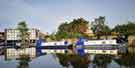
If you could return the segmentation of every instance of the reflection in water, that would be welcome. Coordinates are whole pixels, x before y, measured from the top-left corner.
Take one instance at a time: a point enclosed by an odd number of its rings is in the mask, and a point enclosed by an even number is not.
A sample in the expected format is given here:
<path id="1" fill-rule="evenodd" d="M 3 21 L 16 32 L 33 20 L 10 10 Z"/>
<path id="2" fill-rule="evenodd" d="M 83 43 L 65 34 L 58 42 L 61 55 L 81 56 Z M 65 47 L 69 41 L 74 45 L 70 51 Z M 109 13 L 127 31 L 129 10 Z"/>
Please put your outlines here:
<path id="1" fill-rule="evenodd" d="M 107 68 L 108 64 L 110 64 L 112 61 L 112 56 L 110 55 L 95 55 L 93 59 L 89 59 L 94 55 L 88 55 L 88 54 L 84 56 L 83 57 L 78 55 L 74 55 L 60 54 L 56 54 L 59 60 L 59 62 L 63 67 L 67 67 L 68 68 L 70 66 L 72 66 L 74 68 L 88 68 L 91 62 L 93 68 Z"/>
<path id="2" fill-rule="evenodd" d="M 70 67 L 75 68 L 135 68 L 135 55 L 126 54 L 114 56 L 112 55 L 86 55 L 82 57 L 82 56 L 77 55 L 61 54 L 53 54 L 52 57 L 51 57 L 47 55 L 41 56 L 43 57 L 37 57 L 39 58 L 35 61 L 31 61 L 30 57 L 27 55 L 21 55 L 20 59 L 17 60 L 18 63 L 17 68 L 39 68 L 37 67 L 44 68 L 61 68 L 61 66 L 68 68 L 72 68 Z M 4 68 L 16 68 L 12 66 L 14 66 L 15 65 L 16 67 L 16 62 L 10 63 L 13 61 L 8 61 L 8 64 L 4 63 L 7 61 L 4 61 L 4 57 L 2 61 L 2 58 L 0 58 L 1 59 L 0 64 L 1 67 Z M 50 60 L 54 58 L 54 59 L 58 59 L 59 60 L 59 64 L 56 64 L 58 63 L 54 60 L 55 61 Z M 29 65 L 30 63 L 30 67 Z"/>
<path id="3" fill-rule="evenodd" d="M 94 65 L 93 68 L 107 68 L 107 65 L 111 63 L 112 61 L 112 57 L 109 55 L 95 55 L 93 62 Z"/>
<path id="4" fill-rule="evenodd" d="M 88 68 L 90 63 L 92 64 L 92 68 L 110 68 L 110 66 L 108 66 L 112 63 L 113 59 L 119 66 L 118 68 L 124 68 L 122 67 L 127 68 L 135 68 L 135 55 L 128 54 L 122 55 L 112 56 L 114 55 L 94 55 L 94 58 L 90 60 L 89 57 L 90 59 L 91 55 L 86 55 L 83 57 L 82 57 L 78 55 L 73 55 L 61 54 L 57 54 L 58 59 L 59 57 L 59 62 L 63 67 L 67 67 L 68 68 L 70 66 L 72 66 L 74 68 Z"/>
<path id="5" fill-rule="evenodd" d="M 88 68 L 90 62 L 89 57 L 89 55 L 86 55 L 82 57 L 78 55 L 74 55 L 62 54 L 56 54 L 59 59 L 59 63 L 64 67 L 65 67 L 69 68 L 67 67 L 72 66 L 74 68 Z"/>
<path id="6" fill-rule="evenodd" d="M 30 59 L 29 55 L 20 55 L 19 62 L 19 66 L 18 64 L 17 68 L 29 68 L 29 65 Z"/>
<path id="7" fill-rule="evenodd" d="M 120 55 L 118 59 L 115 59 L 115 62 L 119 64 L 121 68 L 123 67 L 130 68 L 135 68 L 135 55 L 127 54 L 125 55 Z"/>

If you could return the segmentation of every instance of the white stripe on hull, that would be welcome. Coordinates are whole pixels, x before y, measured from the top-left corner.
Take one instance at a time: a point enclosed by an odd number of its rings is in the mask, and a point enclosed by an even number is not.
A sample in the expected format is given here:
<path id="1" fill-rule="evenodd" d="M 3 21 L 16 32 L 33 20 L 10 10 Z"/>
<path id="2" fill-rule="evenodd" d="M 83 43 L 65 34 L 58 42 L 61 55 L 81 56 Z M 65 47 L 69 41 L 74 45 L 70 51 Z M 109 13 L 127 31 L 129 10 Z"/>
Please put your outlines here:
<path id="1" fill-rule="evenodd" d="M 41 43 L 41 46 L 49 46 L 47 45 L 52 46 L 63 45 L 67 45 L 63 42 L 65 41 L 61 41 L 59 42 L 47 42 Z"/>
<path id="2" fill-rule="evenodd" d="M 59 50 L 55 49 L 57 50 L 51 49 L 42 49 L 41 52 L 44 53 L 65 53 L 65 50 L 63 49 Z"/>
<path id="3" fill-rule="evenodd" d="M 92 40 L 84 42 L 84 45 L 117 45 L 116 40 Z"/>
<path id="4" fill-rule="evenodd" d="M 85 49 L 84 51 L 85 53 L 98 54 L 117 54 L 118 52 L 118 50 L 89 50 Z"/>

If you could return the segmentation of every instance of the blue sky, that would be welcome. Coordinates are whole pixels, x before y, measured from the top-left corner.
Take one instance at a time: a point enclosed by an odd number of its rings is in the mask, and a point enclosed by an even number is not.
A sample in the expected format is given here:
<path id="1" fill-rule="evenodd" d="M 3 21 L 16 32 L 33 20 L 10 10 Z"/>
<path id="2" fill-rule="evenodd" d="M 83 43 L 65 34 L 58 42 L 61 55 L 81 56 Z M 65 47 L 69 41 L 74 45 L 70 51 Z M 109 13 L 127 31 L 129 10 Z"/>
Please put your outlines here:
<path id="1" fill-rule="evenodd" d="M 123 24 L 128 22 L 126 21 L 132 20 L 130 21 L 135 21 L 135 0 L 0 0 L 0 31 L 3 31 L 5 27 L 6 28 L 14 28 L 16 27 L 18 22 L 25 20 L 29 26 L 29 27 L 33 28 L 37 28 L 41 30 L 43 32 L 47 32 L 52 33 L 50 32 L 55 32 L 59 24 L 66 21 L 71 21 L 75 18 L 83 17 L 85 19 L 89 21 L 91 21 L 95 18 L 99 16 L 106 16 L 106 22 L 110 27 L 114 27 L 117 24 Z"/>

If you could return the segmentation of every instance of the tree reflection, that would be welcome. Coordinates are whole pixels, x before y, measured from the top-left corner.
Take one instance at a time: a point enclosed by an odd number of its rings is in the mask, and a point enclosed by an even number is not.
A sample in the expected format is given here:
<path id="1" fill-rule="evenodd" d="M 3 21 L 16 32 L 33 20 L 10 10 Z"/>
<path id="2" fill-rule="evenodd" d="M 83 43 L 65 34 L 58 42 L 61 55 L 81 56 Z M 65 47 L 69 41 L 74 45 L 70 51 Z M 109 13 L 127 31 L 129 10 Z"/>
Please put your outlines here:
<path id="1" fill-rule="evenodd" d="M 19 66 L 18 64 L 17 68 L 29 68 L 29 63 L 30 59 L 29 55 L 20 55 L 19 62 Z"/>
<path id="2" fill-rule="evenodd" d="M 127 54 L 125 55 L 120 55 L 118 59 L 115 59 L 116 64 L 117 63 L 122 67 L 123 66 L 129 68 L 135 68 L 135 55 Z"/>
<path id="3" fill-rule="evenodd" d="M 112 56 L 108 55 L 95 55 L 93 62 L 94 66 L 95 65 L 93 68 L 106 68 L 108 67 L 106 66 L 112 62 Z"/>
<path id="4" fill-rule="evenodd" d="M 74 55 L 62 54 L 56 54 L 59 59 L 59 63 L 64 67 L 68 67 L 67 68 L 70 66 L 68 65 L 72 65 L 73 68 L 88 68 L 90 62 L 89 57 L 89 55 L 84 55 L 86 56 L 82 57 L 78 55 Z"/>
<path id="5" fill-rule="evenodd" d="M 56 54 L 57 58 L 58 56 L 59 62 L 63 67 L 68 67 L 69 65 L 68 61 L 69 63 L 69 56 L 65 54 Z"/>

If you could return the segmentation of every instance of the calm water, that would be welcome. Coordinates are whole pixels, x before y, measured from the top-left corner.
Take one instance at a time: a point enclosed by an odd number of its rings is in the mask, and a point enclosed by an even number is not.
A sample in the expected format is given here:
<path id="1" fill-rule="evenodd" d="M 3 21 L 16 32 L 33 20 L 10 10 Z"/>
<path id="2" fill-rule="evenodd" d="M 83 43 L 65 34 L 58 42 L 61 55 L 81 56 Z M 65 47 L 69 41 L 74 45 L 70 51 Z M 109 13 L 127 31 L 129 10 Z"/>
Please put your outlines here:
<path id="1" fill-rule="evenodd" d="M 0 68 L 24 68 L 24 67 L 29 68 L 63 68 L 63 67 L 67 68 L 65 67 L 70 68 L 135 68 L 135 56 L 131 55 L 121 55 L 117 56 L 105 55 L 88 55 L 82 56 L 74 55 L 58 54 L 47 54 L 49 55 L 44 55 L 31 60 L 32 61 L 22 62 L 24 63 L 19 62 L 22 60 L 10 60 L 6 61 L 4 60 L 4 56 L 0 56 Z M 22 67 L 18 67 L 21 66 L 22 66 Z"/>

